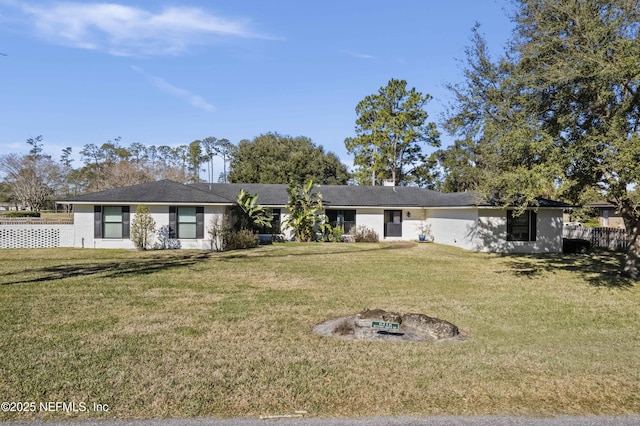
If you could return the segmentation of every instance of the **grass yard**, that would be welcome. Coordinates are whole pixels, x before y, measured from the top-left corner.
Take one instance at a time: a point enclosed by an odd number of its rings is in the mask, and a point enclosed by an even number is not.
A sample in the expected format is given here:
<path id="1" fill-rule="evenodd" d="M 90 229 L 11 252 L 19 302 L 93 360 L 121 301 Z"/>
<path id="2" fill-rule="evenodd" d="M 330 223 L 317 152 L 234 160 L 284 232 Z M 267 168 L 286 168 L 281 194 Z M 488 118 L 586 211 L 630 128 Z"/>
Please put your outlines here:
<path id="1" fill-rule="evenodd" d="M 194 251 L 148 251 L 59 249 L 0 250 L 0 400 L 37 403 L 35 412 L 0 412 L 0 420 L 81 417 L 140 417 L 247 416 L 290 414 L 303 409 L 311 416 L 524 414 L 529 416 L 640 413 L 640 284 L 616 276 L 617 254 L 534 256 L 508 256 L 474 253 L 439 245 L 319 244 L 281 244 L 225 254 Z M 453 322 L 471 337 L 464 342 L 408 343 L 352 341 L 312 335 L 311 326 L 328 319 L 355 314 L 366 307 L 426 314 Z M 76 403 L 75 410 L 42 410 L 39 404 L 53 402 Z M 108 406 L 108 411 L 94 411 L 94 403 Z"/>

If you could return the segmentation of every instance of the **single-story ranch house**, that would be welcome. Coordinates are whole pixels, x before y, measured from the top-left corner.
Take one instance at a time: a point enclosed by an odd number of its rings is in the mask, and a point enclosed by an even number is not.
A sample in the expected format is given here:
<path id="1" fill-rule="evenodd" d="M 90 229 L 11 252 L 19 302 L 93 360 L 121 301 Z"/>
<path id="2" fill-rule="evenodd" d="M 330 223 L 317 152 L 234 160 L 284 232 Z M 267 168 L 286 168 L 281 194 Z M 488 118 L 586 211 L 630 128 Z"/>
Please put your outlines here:
<path id="1" fill-rule="evenodd" d="M 594 209 L 597 211 L 599 224 L 602 227 L 609 227 L 621 229 L 625 229 L 625 224 L 621 214 L 616 209 L 615 205 L 607 201 L 599 201 L 586 204 L 585 203 L 585 207 L 589 207 Z"/>
<path id="2" fill-rule="evenodd" d="M 477 251 L 511 253 L 561 253 L 562 246 L 563 210 L 570 205 L 540 198 L 537 207 L 515 216 L 512 210 L 480 201 L 473 192 L 443 193 L 415 187 L 326 185 L 316 188 L 322 195 L 326 215 L 333 225 L 342 225 L 346 231 L 355 226 L 363 226 L 374 230 L 382 241 L 418 240 L 422 224 L 429 227 L 431 241 Z M 74 205 L 74 246 L 94 248 L 134 248 L 130 238 L 130 225 L 138 205 L 144 203 L 149 209 L 158 227 L 167 226 L 172 237 L 178 240 L 182 248 L 210 249 L 213 245 L 207 230 L 214 219 L 223 217 L 234 204 L 241 188 L 258 196 L 258 204 L 272 209 L 274 215 L 273 232 L 289 233 L 282 226 L 288 215 L 286 205 L 288 201 L 287 186 L 272 184 L 246 184 L 202 183 L 186 185 L 167 180 L 159 181 L 76 196 L 59 202 Z"/>

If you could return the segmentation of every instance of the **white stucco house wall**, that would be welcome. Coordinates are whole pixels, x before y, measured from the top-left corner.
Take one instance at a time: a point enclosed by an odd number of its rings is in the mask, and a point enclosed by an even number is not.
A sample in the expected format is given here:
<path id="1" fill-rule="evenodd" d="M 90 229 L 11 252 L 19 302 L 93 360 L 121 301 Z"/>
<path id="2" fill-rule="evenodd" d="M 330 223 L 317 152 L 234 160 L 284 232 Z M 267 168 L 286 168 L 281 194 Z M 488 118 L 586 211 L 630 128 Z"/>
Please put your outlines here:
<path id="1" fill-rule="evenodd" d="M 570 205 L 540 198 L 536 206 L 526 210 L 524 214 L 515 215 L 512 210 L 483 202 L 473 193 L 441 193 L 420 188 L 379 186 L 375 187 L 326 185 L 316 188 L 322 195 L 325 212 L 331 223 L 348 229 L 361 226 L 374 230 L 382 241 L 418 240 L 421 227 L 427 226 L 430 232 L 428 239 L 436 243 L 450 245 L 474 251 L 508 253 L 560 253 L 562 249 L 563 210 Z M 77 196 L 59 202 L 74 205 L 74 246 L 88 248 L 134 248 L 130 238 L 130 225 L 138 205 L 143 204 L 149 208 L 157 228 L 163 227 L 167 236 L 181 248 L 211 249 L 214 244 L 207 231 L 215 218 L 221 220 L 234 204 L 240 188 L 258 196 L 258 203 L 274 211 L 274 230 L 291 236 L 282 226 L 288 216 L 286 206 L 288 199 L 287 185 L 253 184 L 215 184 L 203 183 L 187 185 L 165 180 Z"/>

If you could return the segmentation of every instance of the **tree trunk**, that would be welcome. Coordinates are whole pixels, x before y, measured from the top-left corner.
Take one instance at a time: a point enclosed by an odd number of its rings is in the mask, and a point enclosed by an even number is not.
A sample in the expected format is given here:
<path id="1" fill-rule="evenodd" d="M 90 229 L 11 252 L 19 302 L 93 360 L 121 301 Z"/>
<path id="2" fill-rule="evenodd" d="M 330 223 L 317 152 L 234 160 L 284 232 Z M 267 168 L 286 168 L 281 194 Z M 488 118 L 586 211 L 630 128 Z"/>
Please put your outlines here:
<path id="1" fill-rule="evenodd" d="M 398 159 L 398 154 L 397 149 L 398 143 L 396 138 L 393 143 L 393 151 L 392 172 L 392 178 L 394 185 L 395 186 L 399 186 L 399 182 L 397 180 L 397 175 L 396 173 L 397 167 L 396 167 Z"/>
<path id="2" fill-rule="evenodd" d="M 627 233 L 628 246 L 623 266 L 623 275 L 632 279 L 636 280 L 640 279 L 640 219 L 635 212 L 632 206 L 628 203 L 624 203 L 621 209 L 621 214 L 624 220 Z"/>
<path id="3" fill-rule="evenodd" d="M 226 154 L 223 154 L 223 183 L 227 183 L 227 171 L 226 167 L 227 161 Z"/>
<path id="4" fill-rule="evenodd" d="M 623 268 L 623 275 L 636 280 L 640 279 L 640 221 L 636 219 L 635 221 L 625 221 L 627 229 L 628 246 Z"/>

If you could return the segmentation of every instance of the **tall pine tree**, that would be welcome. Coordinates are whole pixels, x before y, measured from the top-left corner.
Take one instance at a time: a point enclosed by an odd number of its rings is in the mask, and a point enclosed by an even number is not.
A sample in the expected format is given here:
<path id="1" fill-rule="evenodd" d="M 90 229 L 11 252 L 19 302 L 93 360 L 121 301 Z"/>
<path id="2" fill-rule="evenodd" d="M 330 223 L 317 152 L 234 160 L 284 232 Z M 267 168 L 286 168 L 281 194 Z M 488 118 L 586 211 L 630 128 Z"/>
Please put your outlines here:
<path id="1" fill-rule="evenodd" d="M 427 122 L 428 114 L 423 108 L 432 97 L 427 94 L 423 95 L 414 88 L 408 90 L 406 80 L 391 79 L 386 86 L 379 89 L 378 93 L 366 97 L 356 105 L 357 118 L 356 123 L 356 137 L 345 139 L 345 145 L 349 153 L 354 155 L 354 164 L 357 168 L 356 177 L 360 184 L 376 185 L 380 180 L 393 180 L 395 185 L 410 183 L 417 183 L 424 174 L 420 168 L 424 166 L 427 160 L 422 151 L 423 143 L 439 147 L 439 135 L 434 122 Z"/>

